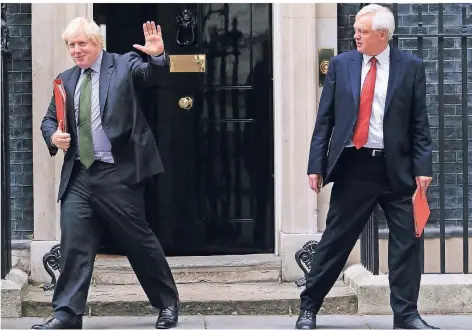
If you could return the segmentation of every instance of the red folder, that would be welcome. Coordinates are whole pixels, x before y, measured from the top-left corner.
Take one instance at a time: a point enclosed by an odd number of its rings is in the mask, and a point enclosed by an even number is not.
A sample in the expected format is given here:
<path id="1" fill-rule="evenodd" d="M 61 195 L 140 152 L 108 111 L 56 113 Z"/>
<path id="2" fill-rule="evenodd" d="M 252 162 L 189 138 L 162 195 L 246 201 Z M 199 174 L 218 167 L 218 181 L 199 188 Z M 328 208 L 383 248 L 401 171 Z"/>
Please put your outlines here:
<path id="1" fill-rule="evenodd" d="M 59 127 L 63 132 L 67 133 L 67 106 L 66 93 L 64 88 L 62 79 L 54 79 L 54 95 L 56 108 L 56 112 L 57 120 L 60 126 Z"/>
<path id="2" fill-rule="evenodd" d="M 412 198 L 413 206 L 414 220 L 416 235 L 416 237 L 420 237 L 422 234 L 430 215 L 430 210 L 427 199 L 425 191 L 418 186 Z"/>

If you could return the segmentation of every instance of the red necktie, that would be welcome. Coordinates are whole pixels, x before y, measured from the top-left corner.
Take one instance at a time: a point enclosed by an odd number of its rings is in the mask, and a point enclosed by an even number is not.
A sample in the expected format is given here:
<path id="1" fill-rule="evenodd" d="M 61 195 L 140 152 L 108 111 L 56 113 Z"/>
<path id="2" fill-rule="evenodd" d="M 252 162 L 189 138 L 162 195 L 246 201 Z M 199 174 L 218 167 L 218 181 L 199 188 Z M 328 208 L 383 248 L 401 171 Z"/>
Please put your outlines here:
<path id="1" fill-rule="evenodd" d="M 367 143 L 368 137 L 370 119 L 372 110 L 372 106 L 374 94 L 376 77 L 377 69 L 376 64 L 377 60 L 373 56 L 370 60 L 371 64 L 371 67 L 364 81 L 360 98 L 360 103 L 359 112 L 353 136 L 353 143 L 356 148 L 359 149 Z"/>

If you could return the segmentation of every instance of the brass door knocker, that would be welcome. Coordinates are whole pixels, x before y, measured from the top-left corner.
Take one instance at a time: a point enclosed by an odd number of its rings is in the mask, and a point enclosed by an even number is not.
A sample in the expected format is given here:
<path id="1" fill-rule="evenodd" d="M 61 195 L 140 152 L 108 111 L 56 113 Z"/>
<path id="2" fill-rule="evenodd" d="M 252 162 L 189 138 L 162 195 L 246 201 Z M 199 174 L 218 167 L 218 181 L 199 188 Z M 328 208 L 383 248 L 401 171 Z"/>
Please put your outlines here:
<path id="1" fill-rule="evenodd" d="M 176 18 L 177 24 L 178 26 L 177 31 L 176 40 L 179 45 L 188 45 L 192 44 L 195 40 L 195 29 L 197 24 L 196 22 L 197 18 L 193 12 L 185 8 Z M 191 40 L 185 39 L 187 40 L 182 40 L 181 29 L 185 29 L 186 33 L 190 28 L 191 36 Z"/>

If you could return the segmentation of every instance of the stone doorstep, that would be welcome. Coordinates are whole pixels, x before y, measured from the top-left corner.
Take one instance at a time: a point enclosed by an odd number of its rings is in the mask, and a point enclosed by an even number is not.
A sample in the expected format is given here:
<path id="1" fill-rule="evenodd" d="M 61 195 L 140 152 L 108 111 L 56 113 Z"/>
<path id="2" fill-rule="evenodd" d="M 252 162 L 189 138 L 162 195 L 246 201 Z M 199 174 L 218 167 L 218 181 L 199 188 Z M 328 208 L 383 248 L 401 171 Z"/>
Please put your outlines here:
<path id="1" fill-rule="evenodd" d="M 418 302 L 418 308 L 420 313 L 427 314 L 465 314 L 472 313 L 472 274 L 423 274 L 421 284 Z M 390 292 L 388 279 L 388 275 L 383 274 L 379 275 L 374 275 L 359 264 L 355 264 L 344 271 L 344 283 L 352 288 L 357 294 L 359 314 L 380 315 L 391 314 L 389 298 Z"/>
<path id="2" fill-rule="evenodd" d="M 177 283 L 197 283 L 201 282 L 224 283 L 264 282 L 269 281 L 278 282 L 282 273 L 282 258 L 273 254 L 250 254 L 248 255 L 229 255 L 168 257 L 167 259 L 174 274 Z M 116 285 L 114 284 L 128 285 L 139 284 L 126 257 L 122 256 L 101 254 L 96 257 L 93 282 L 98 285 L 105 284 Z M 42 261 L 43 256 L 49 251 L 53 245 L 58 244 L 58 241 L 32 241 L 30 253 L 31 272 L 30 281 L 34 284 L 41 284 L 50 283 L 51 279 L 44 268 Z M 295 263 L 296 277 L 304 276 L 302 271 Z M 59 271 L 55 271 L 57 277 Z"/>
<path id="3" fill-rule="evenodd" d="M 237 283 L 260 282 L 278 282 L 281 276 L 282 263 L 279 257 L 269 254 L 260 254 L 249 256 L 241 255 L 212 256 L 172 257 L 167 258 L 177 284 L 190 283 Z M 138 285 L 139 283 L 131 267 L 127 258 L 122 256 L 98 255 L 94 266 L 93 283 L 97 285 Z"/>
<path id="4" fill-rule="evenodd" d="M 208 315 L 283 315 L 298 314 L 301 288 L 297 288 L 294 283 L 254 283 L 220 284 L 195 283 L 191 284 L 178 284 L 179 291 L 182 301 L 182 315 L 195 315 L 199 314 Z M 156 315 L 156 311 L 151 307 L 143 290 L 139 285 L 99 285 L 91 286 L 86 311 L 89 316 L 135 316 Z M 341 282 L 337 282 L 326 298 L 322 308 L 319 314 L 357 314 L 357 299 L 354 291 Z M 45 292 L 37 287 L 29 286 L 24 296 L 22 310 L 23 316 L 34 317 L 46 317 L 52 314 L 51 302 L 52 291 Z"/>
<path id="5" fill-rule="evenodd" d="M 28 279 L 28 275 L 22 271 L 18 269 L 13 269 L 7 274 L 6 278 L 1 280 L 1 318 L 8 318 L 21 317 L 22 301 L 22 295 L 27 287 Z"/>

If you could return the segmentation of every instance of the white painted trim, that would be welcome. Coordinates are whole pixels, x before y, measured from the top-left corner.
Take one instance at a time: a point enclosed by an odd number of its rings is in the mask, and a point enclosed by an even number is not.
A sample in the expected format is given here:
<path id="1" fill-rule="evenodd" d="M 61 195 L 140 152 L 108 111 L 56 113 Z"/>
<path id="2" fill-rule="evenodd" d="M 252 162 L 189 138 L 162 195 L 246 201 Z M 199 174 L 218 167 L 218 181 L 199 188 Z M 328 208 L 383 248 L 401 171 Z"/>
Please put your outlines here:
<path id="1" fill-rule="evenodd" d="M 103 48 L 106 52 L 107 47 L 106 32 L 106 24 L 100 24 L 100 30 L 104 40 L 104 44 Z"/>
<path id="2" fill-rule="evenodd" d="M 282 74 L 283 70 L 282 53 L 282 42 L 281 38 L 282 34 L 280 22 L 281 22 L 281 12 L 279 3 L 274 3 L 272 12 L 273 18 L 273 34 L 272 38 L 273 44 L 273 120 L 274 129 L 273 131 L 274 145 L 274 206 L 274 219 L 275 223 L 274 228 L 275 242 L 274 255 L 280 255 L 280 245 L 283 209 L 282 191 L 282 182 L 281 178 L 283 171 L 283 163 L 282 154 L 283 144 L 282 109 L 283 99 Z"/>

